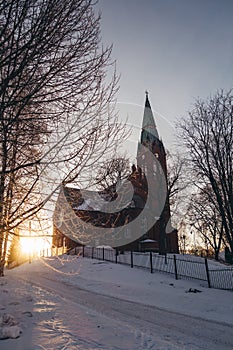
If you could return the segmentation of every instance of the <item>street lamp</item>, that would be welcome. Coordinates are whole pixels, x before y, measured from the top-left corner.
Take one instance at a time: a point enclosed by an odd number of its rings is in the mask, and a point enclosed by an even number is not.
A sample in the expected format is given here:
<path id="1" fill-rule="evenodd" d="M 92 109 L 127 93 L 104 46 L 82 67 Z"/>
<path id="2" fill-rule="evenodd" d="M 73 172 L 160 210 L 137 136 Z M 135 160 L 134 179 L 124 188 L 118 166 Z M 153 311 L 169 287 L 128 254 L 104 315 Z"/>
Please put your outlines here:
<path id="1" fill-rule="evenodd" d="M 31 245 L 31 221 L 29 221 L 29 241 Z M 31 254 L 31 249 L 29 249 L 29 264 L 31 264 L 31 257 L 32 259 Z"/>
<path id="2" fill-rule="evenodd" d="M 185 247 L 186 249 L 185 244 L 186 235 L 184 235 L 182 236 L 183 242 L 183 256 L 185 253 Z"/>

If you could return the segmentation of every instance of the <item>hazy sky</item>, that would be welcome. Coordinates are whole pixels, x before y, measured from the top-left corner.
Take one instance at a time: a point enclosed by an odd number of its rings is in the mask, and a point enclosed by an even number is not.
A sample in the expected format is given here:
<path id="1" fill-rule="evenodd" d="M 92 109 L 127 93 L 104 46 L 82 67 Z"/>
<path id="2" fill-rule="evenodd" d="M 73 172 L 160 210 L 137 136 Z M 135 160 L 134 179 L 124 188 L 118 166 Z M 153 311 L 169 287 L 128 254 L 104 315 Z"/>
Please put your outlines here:
<path id="1" fill-rule="evenodd" d="M 218 89 L 228 89 L 233 87 L 233 0 L 99 0 L 98 6 L 102 13 L 102 35 L 104 43 L 113 44 L 113 57 L 117 63 L 117 71 L 121 74 L 120 87 L 118 97 L 120 113 L 123 117 L 128 116 L 130 123 L 140 126 L 142 121 L 141 109 L 135 105 L 143 105 L 145 98 L 145 90 L 149 90 L 149 98 L 153 109 L 160 134 L 167 143 L 170 135 L 170 125 L 176 118 L 187 115 L 187 111 L 191 109 L 194 98 L 199 97 L 205 98 Z"/>

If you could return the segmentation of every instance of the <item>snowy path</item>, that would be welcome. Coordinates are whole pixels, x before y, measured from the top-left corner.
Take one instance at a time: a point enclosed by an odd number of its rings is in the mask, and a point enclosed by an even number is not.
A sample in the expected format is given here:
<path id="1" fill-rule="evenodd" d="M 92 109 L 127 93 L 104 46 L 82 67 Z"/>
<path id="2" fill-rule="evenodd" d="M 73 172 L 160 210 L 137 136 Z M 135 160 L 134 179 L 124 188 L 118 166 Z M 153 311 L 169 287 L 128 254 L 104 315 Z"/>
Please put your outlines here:
<path id="1" fill-rule="evenodd" d="M 54 280 L 38 274 L 36 283 L 53 294 L 55 293 L 61 297 L 64 302 L 65 308 L 71 306 L 71 302 L 76 304 L 73 307 L 85 306 L 89 310 L 97 312 L 97 314 L 106 316 L 112 320 L 118 321 L 122 328 L 121 331 L 126 328 L 133 333 L 135 340 L 141 340 L 139 347 L 135 343 L 132 349 L 142 349 L 142 344 L 144 349 L 157 349 L 156 345 L 162 344 L 167 346 L 176 349 L 181 349 L 185 347 L 188 349 L 233 349 L 232 328 L 231 326 L 220 323 L 203 320 L 145 305 L 99 294 L 78 288 L 74 286 Z"/>
<path id="2" fill-rule="evenodd" d="M 108 295 L 108 284 L 102 283 L 103 293 L 85 289 L 82 285 L 82 277 L 79 281 L 82 287 L 69 283 L 69 279 L 63 280 L 56 275 L 53 271 L 41 268 L 35 272 L 32 265 L 21 269 L 17 269 L 11 272 L 11 283 L 18 286 L 18 291 L 25 292 L 24 299 L 31 297 L 31 306 L 27 305 L 27 312 L 32 312 L 33 316 L 24 331 L 22 337 L 16 340 L 5 340 L 0 342 L 0 350 L 38 350 L 42 349 L 51 350 L 95 350 L 99 349 L 108 350 L 141 350 L 145 349 L 156 350 L 176 350 L 180 349 L 195 350 L 203 349 L 220 350 L 233 349 L 233 336 L 232 325 L 222 322 L 213 321 L 181 314 L 177 312 L 165 310 L 159 307 L 146 305 L 146 303 L 124 300 L 120 297 Z"/>

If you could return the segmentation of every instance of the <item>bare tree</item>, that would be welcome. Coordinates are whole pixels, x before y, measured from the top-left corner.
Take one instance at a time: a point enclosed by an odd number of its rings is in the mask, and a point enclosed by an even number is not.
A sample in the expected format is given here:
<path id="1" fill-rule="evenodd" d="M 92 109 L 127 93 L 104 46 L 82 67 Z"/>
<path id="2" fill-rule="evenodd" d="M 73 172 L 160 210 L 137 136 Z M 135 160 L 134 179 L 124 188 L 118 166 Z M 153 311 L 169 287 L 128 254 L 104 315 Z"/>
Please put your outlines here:
<path id="1" fill-rule="evenodd" d="M 229 92 L 220 91 L 206 101 L 197 100 L 192 111 L 189 113 L 189 117 L 180 121 L 180 134 L 188 151 L 188 156 L 193 173 L 196 178 L 195 185 L 201 190 L 205 189 L 208 183 L 210 186 L 209 198 L 208 202 L 211 203 L 211 197 L 213 197 L 215 206 L 221 220 L 227 243 L 233 254 L 233 97 L 231 89 Z"/>
<path id="2" fill-rule="evenodd" d="M 171 205 L 171 209 L 174 214 L 178 212 L 178 209 L 180 205 L 182 195 L 184 191 L 188 186 L 190 182 L 187 176 L 186 161 L 184 157 L 180 154 L 179 153 L 173 154 L 167 151 L 167 172 L 168 190 L 168 194 L 170 205 Z"/>
<path id="3" fill-rule="evenodd" d="M 186 221 L 184 217 L 184 213 L 187 209 L 187 197 L 188 189 L 190 185 L 190 181 L 187 175 L 187 166 L 185 157 L 181 153 L 177 153 L 173 154 L 167 151 L 167 181 L 168 189 L 167 191 L 170 205 L 171 217 L 171 222 L 178 231 L 178 235 L 179 251 L 182 252 L 186 251 L 185 247 L 187 247 L 189 242 L 189 233 Z"/>
<path id="4" fill-rule="evenodd" d="M 216 207 L 215 198 L 211 193 L 212 192 L 210 186 L 206 186 L 202 191 L 200 190 L 195 194 L 192 195 L 190 199 L 190 203 L 186 214 L 190 225 L 197 231 L 198 235 L 202 240 L 206 247 L 207 252 L 209 250 L 208 247 L 212 248 L 214 253 L 215 260 L 219 260 L 219 253 L 224 244 L 224 232 L 223 223 L 219 212 Z"/>
<path id="5" fill-rule="evenodd" d="M 125 138 L 124 127 L 118 121 L 112 105 L 118 81 L 111 58 L 111 47 L 103 48 L 100 39 L 100 16 L 95 16 L 92 0 L 72 0 L 68 2 L 61 0 L 0 0 L 0 74 L 1 78 L 0 97 L 0 259 L 0 275 L 2 275 L 6 256 L 6 248 L 9 234 L 24 221 L 33 216 L 42 208 L 56 190 L 61 182 L 67 183 L 73 181 L 80 183 L 82 175 L 93 167 L 103 154 L 112 151 L 119 139 Z"/>
<path id="6" fill-rule="evenodd" d="M 129 177 L 130 173 L 130 166 L 129 159 L 124 156 L 118 156 L 120 157 L 115 157 L 100 164 L 99 168 L 98 169 L 96 177 L 96 181 L 97 187 L 101 190 L 105 190 L 113 186 L 116 186 L 118 182 L 125 179 Z"/>

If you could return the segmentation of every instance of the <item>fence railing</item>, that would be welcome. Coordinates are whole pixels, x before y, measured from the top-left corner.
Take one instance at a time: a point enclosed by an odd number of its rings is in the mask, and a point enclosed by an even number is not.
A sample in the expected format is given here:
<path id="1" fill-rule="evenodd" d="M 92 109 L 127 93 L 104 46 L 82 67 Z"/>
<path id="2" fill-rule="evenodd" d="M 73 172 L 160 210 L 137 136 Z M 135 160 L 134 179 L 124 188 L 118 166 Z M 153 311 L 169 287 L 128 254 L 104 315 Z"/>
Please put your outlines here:
<path id="1" fill-rule="evenodd" d="M 211 264 L 206 258 L 188 258 L 181 255 L 170 255 L 172 254 L 160 255 L 158 253 L 148 252 L 144 253 L 129 251 L 125 252 L 122 254 L 113 249 L 89 247 L 83 247 L 79 248 L 76 248 L 75 253 L 81 254 L 85 257 L 117 263 L 128 265 L 132 267 L 137 267 L 147 269 L 152 273 L 156 271 L 174 275 L 176 279 L 183 278 L 200 280 L 206 283 L 209 288 L 223 289 L 228 290 L 233 290 L 233 268 L 229 267 L 223 267 L 220 265 Z"/>

